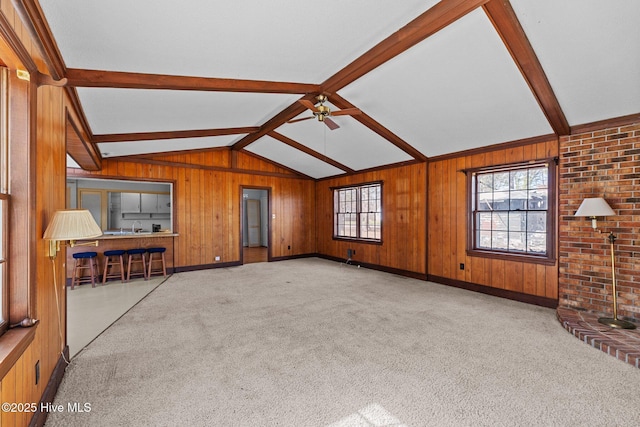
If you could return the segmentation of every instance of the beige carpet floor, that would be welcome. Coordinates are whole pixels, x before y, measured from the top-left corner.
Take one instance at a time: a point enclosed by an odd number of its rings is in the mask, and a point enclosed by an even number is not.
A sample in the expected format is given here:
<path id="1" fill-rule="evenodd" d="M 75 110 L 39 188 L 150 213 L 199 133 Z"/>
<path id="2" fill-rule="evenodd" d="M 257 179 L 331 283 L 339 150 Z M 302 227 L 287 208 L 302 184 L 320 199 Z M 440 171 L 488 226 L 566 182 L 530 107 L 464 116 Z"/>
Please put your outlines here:
<path id="1" fill-rule="evenodd" d="M 551 310 L 394 275 L 313 258 L 176 274 L 146 297 L 72 360 L 54 403 L 89 403 L 91 411 L 80 413 L 65 412 L 49 414 L 48 426 L 525 426 L 640 426 L 640 371 L 579 341 L 563 329 Z"/>

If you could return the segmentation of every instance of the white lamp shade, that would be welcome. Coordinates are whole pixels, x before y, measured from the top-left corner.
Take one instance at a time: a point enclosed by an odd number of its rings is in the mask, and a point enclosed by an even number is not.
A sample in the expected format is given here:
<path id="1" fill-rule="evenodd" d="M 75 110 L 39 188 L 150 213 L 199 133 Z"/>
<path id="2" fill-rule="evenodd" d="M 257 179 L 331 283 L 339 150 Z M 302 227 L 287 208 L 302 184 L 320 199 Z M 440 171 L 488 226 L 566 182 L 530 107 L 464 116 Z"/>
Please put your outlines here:
<path id="1" fill-rule="evenodd" d="M 579 208 L 576 212 L 574 216 L 579 217 L 595 217 L 614 216 L 615 212 L 611 208 L 607 202 L 602 198 L 585 198 Z"/>
<path id="2" fill-rule="evenodd" d="M 43 238 L 49 240 L 56 240 L 61 241 L 72 240 L 89 239 L 97 237 L 103 234 L 101 229 L 98 225 L 89 211 L 85 209 L 76 209 L 72 210 L 64 210 L 56 211 L 44 234 Z"/>

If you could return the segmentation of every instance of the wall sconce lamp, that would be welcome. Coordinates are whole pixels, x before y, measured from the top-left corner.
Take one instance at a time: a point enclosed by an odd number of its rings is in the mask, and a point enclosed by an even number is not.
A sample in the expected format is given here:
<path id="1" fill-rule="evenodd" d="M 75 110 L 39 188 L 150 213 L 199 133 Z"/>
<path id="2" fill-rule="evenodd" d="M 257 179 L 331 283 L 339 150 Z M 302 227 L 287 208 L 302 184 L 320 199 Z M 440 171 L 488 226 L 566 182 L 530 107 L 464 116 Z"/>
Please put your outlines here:
<path id="1" fill-rule="evenodd" d="M 579 217 L 589 217 L 592 221 L 592 226 L 593 230 L 602 233 L 597 226 L 597 217 L 614 216 L 615 213 L 603 198 L 585 198 L 574 216 Z M 617 318 L 617 292 L 616 287 L 615 264 L 614 243 L 617 237 L 610 231 L 608 238 L 610 245 L 611 258 L 612 278 L 613 310 L 613 318 L 603 317 L 598 319 L 599 323 L 606 325 L 613 328 L 626 329 L 636 329 L 636 324 L 623 320 Z"/>
<path id="2" fill-rule="evenodd" d="M 70 247 L 79 246 L 98 246 L 98 241 L 88 242 L 76 243 L 77 240 L 89 239 L 98 237 L 103 234 L 100 228 L 89 211 L 85 209 L 74 209 L 70 210 L 62 210 L 56 211 L 51 221 L 45 231 L 43 238 L 49 241 L 49 258 L 55 259 L 60 249 L 60 241 L 68 241 Z"/>

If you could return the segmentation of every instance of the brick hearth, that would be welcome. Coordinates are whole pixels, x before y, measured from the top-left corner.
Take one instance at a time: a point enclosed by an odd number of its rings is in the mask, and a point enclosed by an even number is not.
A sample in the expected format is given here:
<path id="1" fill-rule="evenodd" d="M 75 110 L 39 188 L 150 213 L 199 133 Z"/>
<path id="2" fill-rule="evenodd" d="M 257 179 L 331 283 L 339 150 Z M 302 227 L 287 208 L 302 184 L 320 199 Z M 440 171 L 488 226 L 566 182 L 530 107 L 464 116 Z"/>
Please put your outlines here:
<path id="1" fill-rule="evenodd" d="M 640 329 L 631 330 L 615 329 L 599 323 L 597 315 L 590 313 L 578 311 L 572 309 L 559 307 L 557 310 L 557 317 L 560 322 L 569 332 L 582 341 L 602 351 L 634 366 L 640 369 Z"/>

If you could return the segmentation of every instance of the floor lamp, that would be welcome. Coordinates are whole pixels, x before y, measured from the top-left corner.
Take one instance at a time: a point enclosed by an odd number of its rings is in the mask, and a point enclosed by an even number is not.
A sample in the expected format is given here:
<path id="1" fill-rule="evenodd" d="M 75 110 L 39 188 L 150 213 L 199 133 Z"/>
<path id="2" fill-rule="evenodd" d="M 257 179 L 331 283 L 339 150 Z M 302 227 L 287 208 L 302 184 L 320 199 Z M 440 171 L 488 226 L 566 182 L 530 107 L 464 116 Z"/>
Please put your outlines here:
<path id="1" fill-rule="evenodd" d="M 635 329 L 636 325 L 634 323 L 619 319 L 617 315 L 617 295 L 615 269 L 615 262 L 614 243 L 617 237 L 610 231 L 608 238 L 610 245 L 611 258 L 612 278 L 613 310 L 613 317 L 602 317 L 598 319 L 598 322 L 613 328 L 626 329 Z M 597 217 L 614 216 L 615 213 L 603 198 L 585 198 L 574 216 L 579 217 L 589 217 L 592 221 L 592 226 L 593 230 L 602 233 L 597 227 Z"/>
<path id="2" fill-rule="evenodd" d="M 77 246 L 97 246 L 99 241 L 77 243 L 76 240 L 90 239 L 95 238 L 103 234 L 101 229 L 98 225 L 89 210 L 84 209 L 73 209 L 69 210 L 62 210 L 56 211 L 51 221 L 44 232 L 43 239 L 49 241 L 48 255 L 52 265 L 53 273 L 53 282 L 57 308 L 58 324 L 61 344 L 64 346 L 64 342 L 62 328 L 60 299 L 58 295 L 58 287 L 56 277 L 56 266 L 55 261 L 60 248 L 60 242 L 69 242 L 68 245 L 72 247 Z M 63 350 L 61 350 L 61 355 L 68 364 Z"/>

